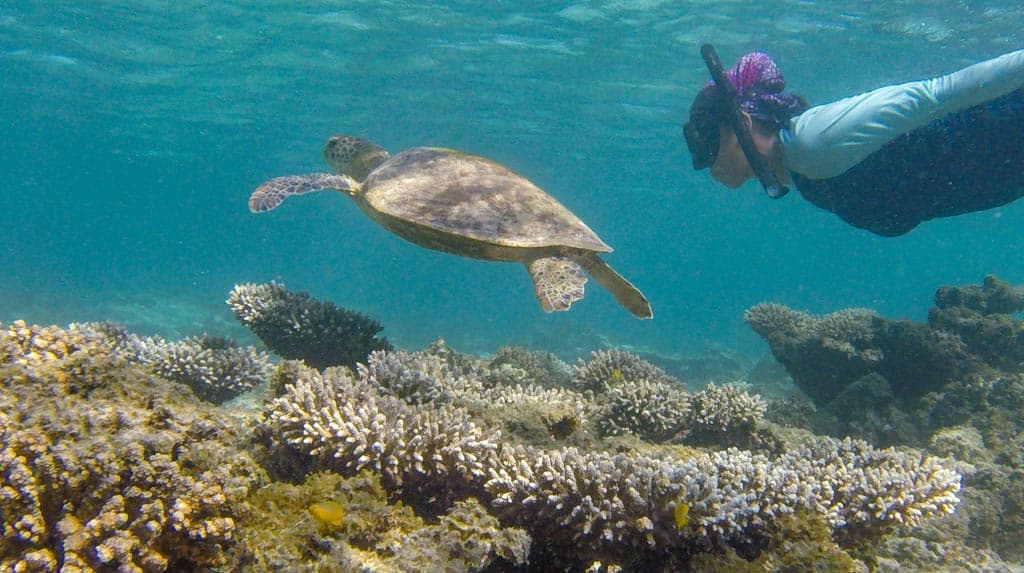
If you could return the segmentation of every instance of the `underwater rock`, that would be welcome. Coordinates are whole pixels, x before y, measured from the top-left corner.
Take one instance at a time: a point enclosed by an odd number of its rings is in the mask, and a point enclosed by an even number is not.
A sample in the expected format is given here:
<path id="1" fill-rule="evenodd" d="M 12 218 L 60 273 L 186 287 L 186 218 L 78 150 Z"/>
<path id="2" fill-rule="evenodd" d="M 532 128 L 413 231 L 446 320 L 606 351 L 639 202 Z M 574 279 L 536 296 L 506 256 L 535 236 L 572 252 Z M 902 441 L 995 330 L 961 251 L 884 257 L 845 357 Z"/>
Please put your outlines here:
<path id="1" fill-rule="evenodd" d="M 235 285 L 226 302 L 238 320 L 252 331 L 272 351 L 283 358 L 303 360 L 309 366 L 319 369 L 335 366 L 346 366 L 353 368 L 375 350 L 389 350 L 393 348 L 385 338 L 376 336 L 383 328 L 378 322 L 357 312 L 341 308 L 332 303 L 316 300 L 308 292 L 290 291 L 278 283 Z"/>
<path id="2" fill-rule="evenodd" d="M 955 334 L 931 329 L 927 324 L 886 319 L 867 309 L 848 309 L 817 317 L 776 304 L 762 303 L 747 310 L 743 316 L 747 324 L 768 343 L 773 355 L 786 369 L 798 387 L 820 406 L 827 406 L 849 385 L 871 373 L 878 373 L 888 382 L 896 398 L 907 402 L 919 398 L 928 392 L 940 390 L 946 383 L 961 376 L 971 368 L 971 362 L 962 342 Z"/>
<path id="3" fill-rule="evenodd" d="M 948 310 L 956 308 L 967 310 L 983 315 L 1000 314 L 1012 314 L 1024 310 L 1024 288 L 1014 287 L 992 275 L 984 277 L 982 285 L 972 285 L 956 287 L 950 286 L 944 286 L 937 289 L 934 298 L 936 308 L 940 310 Z"/>
<path id="4" fill-rule="evenodd" d="M 982 286 L 952 287 L 942 287 L 935 293 L 936 306 L 929 310 L 928 323 L 934 329 L 954 333 L 962 340 L 968 351 L 979 358 L 981 362 L 991 367 L 1008 371 L 1020 371 L 1024 365 L 1024 321 L 1011 315 L 1024 308 L 1024 290 L 1014 287 L 992 276 L 987 276 Z"/>

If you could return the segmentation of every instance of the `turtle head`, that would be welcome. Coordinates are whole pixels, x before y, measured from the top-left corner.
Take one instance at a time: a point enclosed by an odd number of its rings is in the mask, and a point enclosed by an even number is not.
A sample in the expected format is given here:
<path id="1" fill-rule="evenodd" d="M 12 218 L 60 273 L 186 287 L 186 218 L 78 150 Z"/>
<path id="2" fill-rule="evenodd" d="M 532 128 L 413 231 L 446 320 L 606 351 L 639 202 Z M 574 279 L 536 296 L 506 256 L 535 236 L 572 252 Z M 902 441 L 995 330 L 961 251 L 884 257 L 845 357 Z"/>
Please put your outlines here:
<path id="1" fill-rule="evenodd" d="M 339 135 L 330 138 L 326 143 L 323 154 L 325 161 L 335 172 L 348 175 L 357 181 L 361 182 L 365 180 L 369 173 L 386 160 L 389 156 L 388 152 L 381 147 L 367 140 L 353 136 Z"/>

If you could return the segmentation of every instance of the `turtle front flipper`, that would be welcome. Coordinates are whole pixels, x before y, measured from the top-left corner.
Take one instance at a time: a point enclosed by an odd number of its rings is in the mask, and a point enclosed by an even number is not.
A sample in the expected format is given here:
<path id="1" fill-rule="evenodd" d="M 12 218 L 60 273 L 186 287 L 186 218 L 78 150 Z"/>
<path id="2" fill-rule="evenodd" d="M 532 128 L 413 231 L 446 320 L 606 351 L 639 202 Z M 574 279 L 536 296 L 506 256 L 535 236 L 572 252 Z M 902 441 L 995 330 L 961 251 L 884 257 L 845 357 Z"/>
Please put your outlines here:
<path id="1" fill-rule="evenodd" d="M 280 177 L 268 180 L 259 186 L 252 194 L 249 199 L 249 207 L 252 212 L 259 213 L 269 211 L 275 208 L 289 196 L 324 190 L 336 190 L 352 194 L 358 191 L 359 184 L 349 176 L 341 174 L 314 173 L 309 174 Z"/>
<path id="2" fill-rule="evenodd" d="M 583 298 L 585 292 L 583 288 L 588 279 L 579 264 L 566 257 L 556 256 L 536 259 L 526 262 L 527 269 L 533 279 L 536 296 L 544 311 L 548 312 L 568 310 L 573 303 Z"/>
<path id="3" fill-rule="evenodd" d="M 599 283 L 611 293 L 618 303 L 636 317 L 641 319 L 652 318 L 653 314 L 650 304 L 642 292 L 615 271 L 594 252 L 586 252 L 576 256 L 574 255 L 575 260 Z"/>

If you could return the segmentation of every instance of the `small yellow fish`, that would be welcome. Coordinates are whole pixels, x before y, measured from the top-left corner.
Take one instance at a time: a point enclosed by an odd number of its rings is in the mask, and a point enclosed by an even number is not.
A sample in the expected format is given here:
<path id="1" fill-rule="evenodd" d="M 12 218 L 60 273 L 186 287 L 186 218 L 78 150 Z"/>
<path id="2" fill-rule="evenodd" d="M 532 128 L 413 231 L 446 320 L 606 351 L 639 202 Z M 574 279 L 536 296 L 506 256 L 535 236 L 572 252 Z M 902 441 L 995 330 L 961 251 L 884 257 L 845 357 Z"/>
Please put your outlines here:
<path id="1" fill-rule="evenodd" d="M 318 521 L 324 524 L 336 527 L 340 526 L 343 522 L 345 513 L 344 507 L 340 502 L 330 500 L 313 503 L 308 508 L 310 514 Z"/>
<path id="2" fill-rule="evenodd" d="M 687 526 L 689 522 L 688 511 L 689 513 L 689 505 L 679 501 L 674 508 L 674 517 L 677 528 L 681 529 Z"/>
<path id="3" fill-rule="evenodd" d="M 622 380 L 623 376 L 622 372 L 618 369 L 614 369 L 611 375 L 614 380 L 618 381 Z"/>

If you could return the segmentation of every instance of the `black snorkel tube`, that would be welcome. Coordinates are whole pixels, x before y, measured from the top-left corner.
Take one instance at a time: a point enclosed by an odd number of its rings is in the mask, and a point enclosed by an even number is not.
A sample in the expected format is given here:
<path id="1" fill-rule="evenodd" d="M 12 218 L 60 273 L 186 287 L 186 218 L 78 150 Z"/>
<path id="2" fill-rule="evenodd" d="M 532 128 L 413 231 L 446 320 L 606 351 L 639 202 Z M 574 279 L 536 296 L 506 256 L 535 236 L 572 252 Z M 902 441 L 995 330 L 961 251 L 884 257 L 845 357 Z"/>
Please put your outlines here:
<path id="1" fill-rule="evenodd" d="M 789 189 L 781 184 L 769 165 L 767 160 L 757 149 L 751 137 L 750 132 L 740 108 L 737 91 L 726 75 L 715 49 L 711 44 L 704 44 L 701 48 L 701 54 L 717 87 L 726 101 L 729 110 L 728 121 L 737 138 L 739 144 L 744 154 L 768 196 L 774 199 L 780 198 L 787 194 Z"/>

